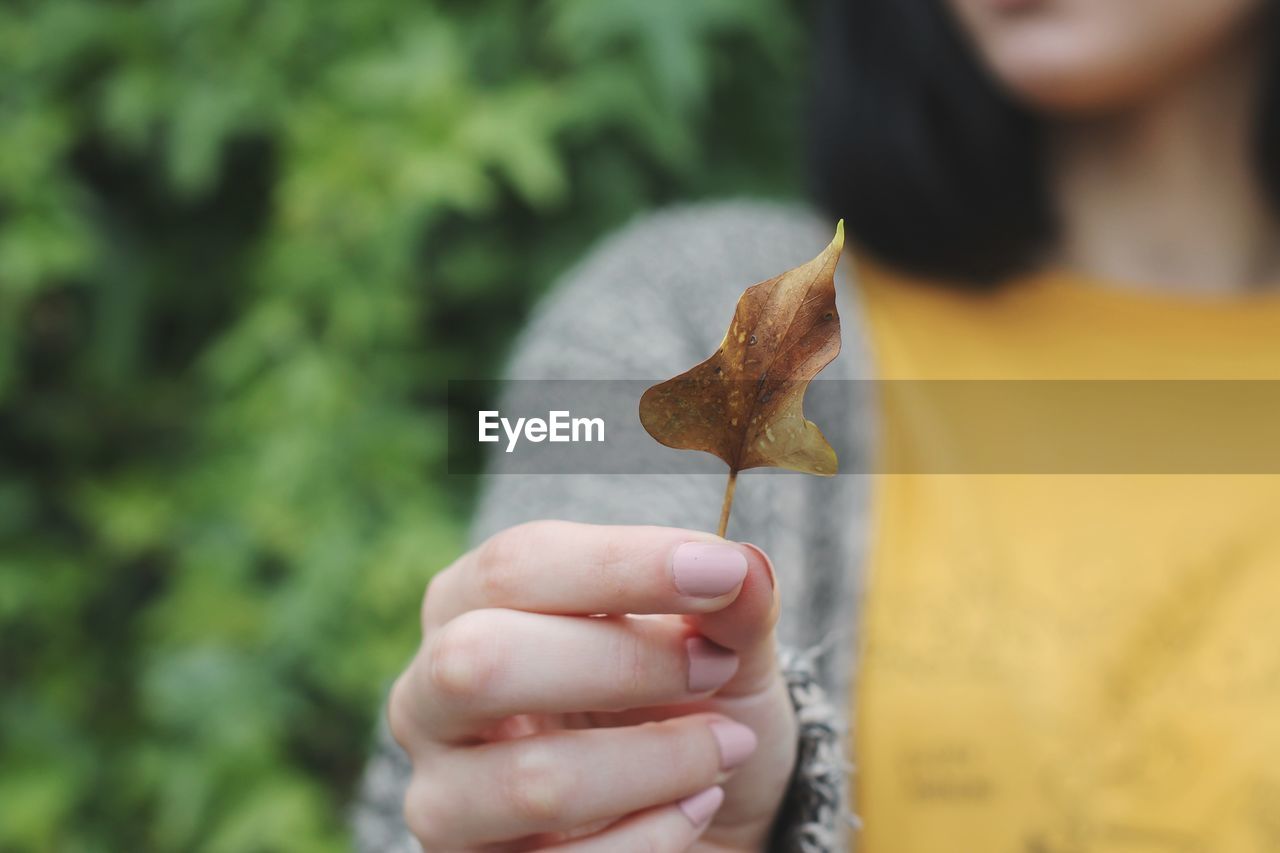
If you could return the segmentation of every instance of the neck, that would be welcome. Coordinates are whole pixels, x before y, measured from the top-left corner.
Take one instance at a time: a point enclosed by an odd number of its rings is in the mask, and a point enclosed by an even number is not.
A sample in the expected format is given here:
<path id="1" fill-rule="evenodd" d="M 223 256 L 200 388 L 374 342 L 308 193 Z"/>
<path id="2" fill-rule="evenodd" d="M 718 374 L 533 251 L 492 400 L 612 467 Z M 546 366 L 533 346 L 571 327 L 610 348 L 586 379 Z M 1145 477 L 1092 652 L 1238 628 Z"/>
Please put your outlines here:
<path id="1" fill-rule="evenodd" d="M 1105 116 L 1055 123 L 1050 130 L 1050 162 L 1062 227 L 1056 262 L 1127 287 L 1207 294 L 1237 292 L 1280 284 L 1280 225 L 1258 180 L 1251 151 L 1259 50 L 1237 50 L 1210 69 L 1203 69 L 1135 107 Z"/>

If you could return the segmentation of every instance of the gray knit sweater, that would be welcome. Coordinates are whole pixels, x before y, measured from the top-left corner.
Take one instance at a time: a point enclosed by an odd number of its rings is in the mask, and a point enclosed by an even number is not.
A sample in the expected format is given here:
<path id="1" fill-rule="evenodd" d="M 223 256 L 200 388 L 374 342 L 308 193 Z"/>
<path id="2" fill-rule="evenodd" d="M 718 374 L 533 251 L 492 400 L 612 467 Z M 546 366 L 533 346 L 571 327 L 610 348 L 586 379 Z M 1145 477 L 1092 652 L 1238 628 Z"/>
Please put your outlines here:
<path id="1" fill-rule="evenodd" d="M 685 206 L 651 215 L 621 230 L 589 254 L 540 306 L 519 341 L 507 375 L 514 379 L 665 379 L 706 358 L 718 346 L 741 290 L 814 257 L 830 239 L 833 224 L 807 209 L 746 201 Z M 737 489 L 731 536 L 764 547 L 775 563 L 782 605 L 779 624 L 780 658 L 800 724 L 799 753 L 791 785 L 769 847 L 771 851 L 848 851 L 856 819 L 848 810 L 847 726 L 869 499 L 870 406 L 849 406 L 847 402 L 824 412 L 821 399 L 806 402 L 806 415 L 828 431 L 854 437 L 854 454 L 841 450 L 841 476 L 824 478 L 796 474 L 742 475 Z M 723 478 L 694 474 L 502 474 L 503 454 L 496 454 L 470 534 L 474 543 L 503 528 L 530 519 L 553 518 L 602 523 L 712 528 L 722 495 Z M 352 816 L 356 846 L 363 851 L 419 851 L 400 815 L 410 765 L 382 725 Z M 870 358 L 845 264 L 836 277 L 844 347 L 822 378 L 869 378 Z"/>

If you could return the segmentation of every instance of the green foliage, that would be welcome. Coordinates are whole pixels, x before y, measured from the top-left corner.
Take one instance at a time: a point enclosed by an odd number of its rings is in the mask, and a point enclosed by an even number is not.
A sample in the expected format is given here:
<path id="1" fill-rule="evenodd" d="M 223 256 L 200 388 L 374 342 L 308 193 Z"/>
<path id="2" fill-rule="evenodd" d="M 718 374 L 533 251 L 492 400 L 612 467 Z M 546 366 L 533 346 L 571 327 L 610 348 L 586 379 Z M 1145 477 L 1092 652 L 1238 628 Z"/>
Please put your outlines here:
<path id="1" fill-rule="evenodd" d="M 427 578 L 460 551 L 470 485 L 444 475 L 444 380 L 492 375 L 529 304 L 591 241 L 645 208 L 683 197 L 795 193 L 797 100 L 805 64 L 801 4 L 784 0 L 559 0 L 540 3 L 381 0 L 320 4 L 296 0 L 9 0 L 0 10 L 0 578 L 0 849 L 79 851 L 342 849 L 344 807 L 358 774 L 383 691 L 417 644 L 417 608 Z"/>

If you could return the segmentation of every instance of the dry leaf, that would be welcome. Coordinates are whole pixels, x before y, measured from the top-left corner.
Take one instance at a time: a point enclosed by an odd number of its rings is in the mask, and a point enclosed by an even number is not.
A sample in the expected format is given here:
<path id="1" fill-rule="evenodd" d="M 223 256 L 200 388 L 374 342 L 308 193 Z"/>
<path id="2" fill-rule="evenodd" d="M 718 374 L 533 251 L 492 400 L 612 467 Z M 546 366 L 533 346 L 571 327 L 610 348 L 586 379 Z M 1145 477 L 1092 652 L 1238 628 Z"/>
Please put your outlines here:
<path id="1" fill-rule="evenodd" d="M 844 244 L 842 220 L 829 247 L 808 263 L 748 288 L 740 297 L 729 329 L 714 355 L 688 371 L 648 389 L 640 401 L 640 420 L 651 436 L 668 447 L 707 451 L 723 459 L 730 469 L 719 533 L 724 536 L 738 471 L 759 467 L 778 467 L 827 476 L 837 473 L 837 456 L 817 426 L 803 417 L 803 395 L 813 377 L 836 357 L 840 348 L 839 319 L 835 303 L 834 272 Z"/>

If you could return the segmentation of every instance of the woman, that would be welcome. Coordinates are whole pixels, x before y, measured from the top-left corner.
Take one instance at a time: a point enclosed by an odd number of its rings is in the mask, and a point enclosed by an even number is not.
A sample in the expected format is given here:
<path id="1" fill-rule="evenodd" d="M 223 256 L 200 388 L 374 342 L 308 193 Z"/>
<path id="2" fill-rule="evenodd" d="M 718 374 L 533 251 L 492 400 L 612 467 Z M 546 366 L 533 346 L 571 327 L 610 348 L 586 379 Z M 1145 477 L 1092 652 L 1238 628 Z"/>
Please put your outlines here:
<path id="1" fill-rule="evenodd" d="M 392 689 L 387 712 L 391 735 L 369 769 L 356 829 L 364 848 L 486 849 L 629 850 L 821 850 L 1087 853 L 1280 850 L 1280 657 L 1270 617 L 1280 596 L 1272 518 L 1280 489 L 1271 477 L 1191 476 L 1181 470 L 1032 472 L 993 464 L 947 477 L 920 460 L 955 437 L 954 423 L 886 392 L 884 405 L 810 412 L 827 429 L 857 436 L 859 450 L 841 466 L 864 474 L 887 462 L 874 427 L 902 437 L 883 477 L 780 477 L 741 484 L 733 524 L 758 547 L 694 531 L 719 504 L 720 482 L 681 476 L 492 478 L 475 524 L 476 547 L 433 579 L 423 603 L 423 646 Z M 1280 161 L 1271 155 L 1280 121 L 1275 19 L 1263 0 L 843 0 L 824 19 L 814 156 L 819 200 L 849 224 L 853 248 L 838 276 L 846 349 L 824 376 L 896 379 L 1274 379 L 1280 376 L 1280 300 L 1260 291 L 1280 280 Z M 510 374 L 519 378 L 666 378 L 712 352 L 740 289 L 804 261 L 829 240 L 831 219 L 793 208 L 734 204 L 674 210 L 628 228 L 579 266 L 526 331 Z"/>

